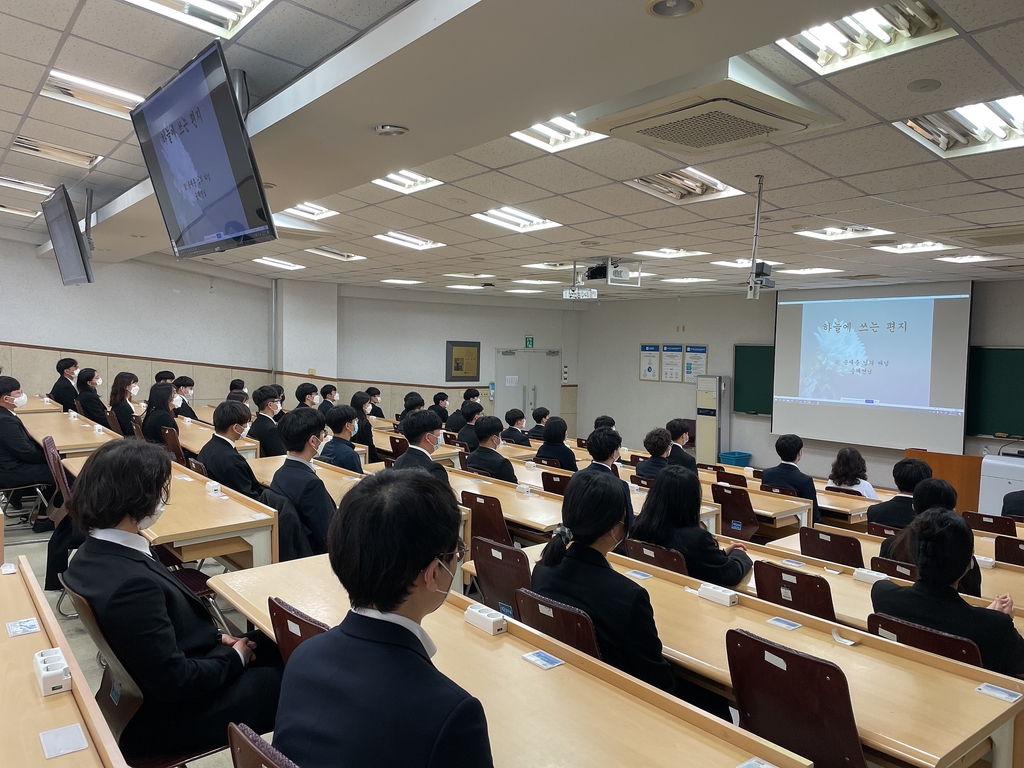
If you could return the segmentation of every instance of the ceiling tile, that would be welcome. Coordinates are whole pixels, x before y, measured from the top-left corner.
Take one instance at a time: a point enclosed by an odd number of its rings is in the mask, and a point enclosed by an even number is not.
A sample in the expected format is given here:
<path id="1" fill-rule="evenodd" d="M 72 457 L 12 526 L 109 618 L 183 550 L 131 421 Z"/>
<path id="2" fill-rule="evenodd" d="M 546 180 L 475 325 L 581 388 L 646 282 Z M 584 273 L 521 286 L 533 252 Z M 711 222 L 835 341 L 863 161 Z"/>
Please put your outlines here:
<path id="1" fill-rule="evenodd" d="M 0 13 L 0 49 L 7 54 L 42 64 L 48 64 L 60 40 L 61 33 L 53 29 Z"/>
<path id="2" fill-rule="evenodd" d="M 812 78 L 813 74 L 784 53 L 775 43 L 748 52 L 746 55 L 777 78 L 791 85 L 806 82 Z"/>
<path id="3" fill-rule="evenodd" d="M 184 24 L 117 0 L 85 0 L 86 4 L 79 16 L 72 31 L 74 35 L 178 70 L 210 43 L 209 36 Z"/>
<path id="4" fill-rule="evenodd" d="M 971 31 L 1024 16 L 1024 6 L 1017 0 L 985 0 L 981 3 L 976 0 L 940 0 L 938 5 L 951 16 L 954 22 L 960 25 L 967 31 Z"/>
<path id="5" fill-rule="evenodd" d="M 729 185 L 750 192 L 756 192 L 758 184 L 756 174 L 764 175 L 766 186 L 773 189 L 827 179 L 825 174 L 779 149 L 769 149 L 737 157 L 701 164 L 700 170 Z"/>
<path id="6" fill-rule="evenodd" d="M 461 214 L 469 214 L 486 210 L 493 207 L 496 201 L 475 194 L 463 189 L 446 184 L 442 186 L 431 188 L 415 194 L 416 198 L 432 204 L 447 208 Z"/>
<path id="7" fill-rule="evenodd" d="M 382 233 L 385 229 L 396 230 L 404 230 L 422 223 L 420 220 L 382 209 L 375 206 L 368 206 L 352 212 L 348 215 L 354 218 L 360 219 L 377 224 L 381 229 L 373 234 Z"/>
<path id="8" fill-rule="evenodd" d="M 633 143 L 614 138 L 609 138 L 564 151 L 560 155 L 571 162 L 615 180 L 629 180 L 637 177 L 680 168 L 679 161 L 658 152 Z"/>
<path id="9" fill-rule="evenodd" d="M 438 222 L 453 218 L 459 215 L 451 210 L 440 206 L 434 205 L 417 197 L 416 195 L 408 195 L 382 203 L 378 207 L 418 219 L 424 222 Z"/>
<path id="10" fill-rule="evenodd" d="M 450 182 L 488 171 L 487 167 L 470 161 L 456 155 L 448 156 L 412 169 L 416 172 L 444 182 Z"/>
<path id="11" fill-rule="evenodd" d="M 675 226 L 680 226 L 703 220 L 692 209 L 686 206 L 673 206 L 669 208 L 665 208 L 643 213 L 626 216 L 627 219 L 643 227 L 656 228 Z"/>
<path id="12" fill-rule="evenodd" d="M 509 167 L 504 172 L 519 179 L 557 193 L 568 193 L 608 183 L 606 178 L 556 156 L 551 155 Z"/>
<path id="13" fill-rule="evenodd" d="M 6 161 L 0 168 L 0 174 L 50 186 L 56 186 L 62 183 L 70 185 L 87 174 L 87 170 L 18 153 L 10 152 L 6 155 Z"/>
<path id="14" fill-rule="evenodd" d="M 844 176 L 925 162 L 934 158 L 932 153 L 890 125 L 877 125 L 798 144 L 787 148 L 792 153 L 834 176 Z"/>
<path id="15" fill-rule="evenodd" d="M 865 126 L 878 122 L 876 118 L 840 93 L 823 80 L 817 80 L 801 86 L 797 90 L 807 98 L 842 118 L 842 122 L 835 126 L 805 133 L 787 134 L 772 141 L 773 144 L 782 146 L 805 140 Z"/>
<path id="16" fill-rule="evenodd" d="M 287 2 L 281 2 L 262 13 L 234 39 L 249 48 L 267 52 L 304 67 L 309 67 L 340 48 L 355 34 L 355 30 Z"/>
<path id="17" fill-rule="evenodd" d="M 60 30 L 65 29 L 78 4 L 78 0 L 46 0 L 42 3 L 38 0 L 4 0 L 3 7 L 3 12 L 19 18 Z"/>
<path id="18" fill-rule="evenodd" d="M 29 117 L 63 126 L 73 127 L 77 130 L 110 139 L 121 141 L 130 135 L 134 136 L 134 129 L 130 121 L 104 114 L 75 105 L 40 96 L 33 104 Z"/>
<path id="19" fill-rule="evenodd" d="M 784 208 L 834 201 L 860 196 L 861 193 L 843 182 L 834 179 L 777 190 L 765 191 L 765 198 L 774 205 Z"/>
<path id="20" fill-rule="evenodd" d="M 632 222 L 622 218 L 607 218 L 598 220 L 586 222 L 577 224 L 575 228 L 598 237 L 621 233 L 642 231 L 644 228 Z"/>
<path id="21" fill-rule="evenodd" d="M 22 115 L 0 110 L 0 130 L 8 134 L 12 134 L 16 131 L 22 120 Z"/>
<path id="22" fill-rule="evenodd" d="M 34 92 L 38 87 L 46 70 L 43 66 L 16 58 L 0 53 L 0 76 L 5 86 L 26 91 Z"/>
<path id="23" fill-rule="evenodd" d="M 494 169 L 522 162 L 542 156 L 544 152 L 512 137 L 506 136 L 471 149 L 458 153 L 461 157 Z"/>
<path id="24" fill-rule="evenodd" d="M 885 194 L 886 199 L 896 202 L 916 204 L 927 201 L 953 197 L 964 197 L 990 191 L 983 185 L 975 182 L 961 181 L 960 182 L 930 186 L 921 185 L 916 189 Z"/>
<path id="25" fill-rule="evenodd" d="M 962 213 L 958 212 L 959 218 L 981 225 L 1010 224 L 1016 224 L 1024 221 L 1024 205 L 1016 207 L 1011 207 L 995 210 L 980 210 Z"/>
<path id="26" fill-rule="evenodd" d="M 507 205 L 518 205 L 533 200 L 549 196 L 549 192 L 516 179 L 504 174 L 492 171 L 488 173 L 461 180 L 454 185 Z"/>
<path id="27" fill-rule="evenodd" d="M 410 0 L 292 0 L 297 4 L 330 17 L 337 21 L 361 30 L 371 26 L 395 10 L 409 4 Z"/>
<path id="28" fill-rule="evenodd" d="M 394 191 L 373 183 L 368 183 L 343 192 L 344 196 L 358 200 L 368 204 L 374 204 L 398 197 L 400 193 Z"/>
<path id="29" fill-rule="evenodd" d="M 532 201 L 530 205 L 531 213 L 564 224 L 573 224 L 605 218 L 608 214 L 564 197 L 550 197 L 542 200 Z"/>
<path id="30" fill-rule="evenodd" d="M 1001 191 L 993 191 L 982 194 L 976 194 L 959 197 L 945 198 L 916 203 L 917 206 L 935 213 L 942 213 L 956 215 L 970 211 L 991 210 L 1020 206 L 1022 202 L 1021 198 Z"/>
<path id="31" fill-rule="evenodd" d="M 225 48 L 225 56 L 230 68 L 237 68 L 245 71 L 250 94 L 250 106 L 254 106 L 297 78 L 304 70 L 299 66 L 262 53 L 238 44 L 233 44 Z"/>
<path id="32" fill-rule="evenodd" d="M 32 97 L 31 93 L 2 85 L 0 85 L 0 110 L 21 114 L 26 110 Z"/>
<path id="33" fill-rule="evenodd" d="M 87 78 L 146 97 L 171 78 L 177 70 L 81 38 L 69 37 L 62 47 L 55 65 L 57 69 Z"/>
<path id="34" fill-rule="evenodd" d="M 635 190 L 623 184 L 611 184 L 604 186 L 572 194 L 568 196 L 579 202 L 614 215 L 627 215 L 666 207 L 670 204 L 645 193 Z"/>
<path id="35" fill-rule="evenodd" d="M 755 213 L 756 205 L 756 196 L 750 195 L 740 196 L 715 200 L 698 202 L 692 205 L 692 210 L 697 214 L 709 219 L 713 219 L 745 215 L 749 217 Z M 762 212 L 769 212 L 775 210 L 775 206 L 765 201 L 762 207 Z"/>
<path id="36" fill-rule="evenodd" d="M 445 227 L 456 231 L 464 235 L 481 240 L 499 237 L 501 232 L 508 232 L 494 225 L 469 216 L 463 216 L 444 222 Z"/>
<path id="37" fill-rule="evenodd" d="M 958 158 L 954 158 L 950 162 L 973 179 L 986 179 L 995 177 L 1015 175 L 1024 173 L 1024 148 L 996 151 Z"/>
<path id="38" fill-rule="evenodd" d="M 25 121 L 22 131 L 24 135 L 66 147 L 99 155 L 105 155 L 116 147 L 118 141 L 81 132 L 69 127 L 61 126 L 29 118 Z"/>
<path id="39" fill-rule="evenodd" d="M 1021 42 L 1024 35 L 1024 20 L 1003 26 L 975 35 L 975 40 L 982 45 L 985 50 L 1019 82 L 1024 82 L 1024 53 Z M 983 99 L 973 99 L 978 102 Z M 1019 9 L 1021 4 L 1017 3 Z"/>
<path id="40" fill-rule="evenodd" d="M 928 163 L 890 170 L 885 170 L 872 173 L 845 176 L 844 181 L 869 194 L 885 194 L 901 190 L 912 190 L 930 186 L 963 181 L 963 176 L 944 162 L 936 160 Z"/>
<path id="41" fill-rule="evenodd" d="M 102 171 L 107 174 L 114 175 L 133 181 L 138 181 L 148 176 L 148 172 L 146 168 L 116 160 L 111 157 L 106 157 L 98 167 Z"/>

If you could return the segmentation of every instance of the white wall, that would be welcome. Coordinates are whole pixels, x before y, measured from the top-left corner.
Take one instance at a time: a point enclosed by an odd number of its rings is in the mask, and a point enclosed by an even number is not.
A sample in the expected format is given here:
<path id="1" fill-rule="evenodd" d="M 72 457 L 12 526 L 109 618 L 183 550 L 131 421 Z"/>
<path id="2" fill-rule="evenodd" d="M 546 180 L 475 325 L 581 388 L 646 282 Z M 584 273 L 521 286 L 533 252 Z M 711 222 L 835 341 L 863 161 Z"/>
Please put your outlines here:
<path id="1" fill-rule="evenodd" d="M 337 375 L 338 359 L 337 286 L 332 283 L 305 282 L 280 279 L 278 283 L 278 316 L 277 333 L 279 342 L 277 366 L 278 370 L 304 374 L 310 369 L 315 369 L 318 375 L 332 378 Z"/>

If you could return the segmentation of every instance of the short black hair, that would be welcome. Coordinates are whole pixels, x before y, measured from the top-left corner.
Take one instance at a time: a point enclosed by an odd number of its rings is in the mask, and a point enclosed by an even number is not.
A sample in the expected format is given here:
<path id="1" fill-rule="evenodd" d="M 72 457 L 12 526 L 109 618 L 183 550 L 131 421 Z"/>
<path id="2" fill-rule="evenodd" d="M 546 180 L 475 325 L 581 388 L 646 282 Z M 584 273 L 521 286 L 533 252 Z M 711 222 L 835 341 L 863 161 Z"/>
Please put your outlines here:
<path id="1" fill-rule="evenodd" d="M 512 427 L 521 420 L 525 420 L 525 415 L 521 409 L 514 408 L 507 411 L 504 418 L 507 424 Z"/>
<path id="2" fill-rule="evenodd" d="M 97 373 L 96 369 L 92 368 L 81 368 L 76 380 L 77 392 L 82 393 L 87 390 L 92 391 L 92 389 L 89 383 L 92 379 L 96 377 Z"/>
<path id="3" fill-rule="evenodd" d="M 587 438 L 587 449 L 592 458 L 596 461 L 601 462 L 607 461 L 621 446 L 622 439 L 618 432 L 610 428 L 605 427 L 593 431 Z"/>
<path id="4" fill-rule="evenodd" d="M 500 419 L 494 416 L 485 416 L 477 420 L 474 426 L 475 433 L 478 441 L 484 441 L 495 435 L 500 435 L 503 430 L 503 426 Z"/>
<path id="5" fill-rule="evenodd" d="M 61 358 L 56 364 L 56 370 L 59 374 L 63 375 L 66 370 L 73 368 L 78 365 L 77 360 L 70 358 Z"/>
<path id="6" fill-rule="evenodd" d="M 299 403 L 303 403 L 306 397 L 310 395 L 315 395 L 318 391 L 317 387 L 314 384 L 307 382 L 298 385 L 295 391 L 295 397 Z"/>
<path id="7" fill-rule="evenodd" d="M 163 370 L 156 373 L 154 379 L 155 383 L 170 383 L 174 381 L 176 375 L 172 372 L 167 370 Z"/>
<path id="8" fill-rule="evenodd" d="M 475 397 L 479 397 L 480 393 L 477 389 L 473 388 L 469 388 L 464 391 L 463 395 L 464 401 L 470 400 Z"/>
<path id="9" fill-rule="evenodd" d="M 406 395 L 404 402 L 404 409 L 406 412 L 423 408 L 425 403 L 423 397 L 418 393 L 413 392 Z"/>
<path id="10" fill-rule="evenodd" d="M 233 401 L 224 401 L 216 407 L 213 416 L 214 428 L 217 433 L 226 433 L 232 426 L 248 424 L 252 418 L 251 412 L 247 406 L 239 402 Z"/>
<path id="11" fill-rule="evenodd" d="M 172 383 L 172 385 L 176 390 L 183 387 L 194 387 L 195 383 L 191 377 L 185 376 L 178 376 Z"/>
<path id="12" fill-rule="evenodd" d="M 433 403 L 438 406 L 440 403 L 449 399 L 448 394 L 444 392 L 437 392 L 433 397 Z"/>
<path id="13" fill-rule="evenodd" d="M 608 427 L 611 428 L 615 426 L 615 421 L 611 416 L 603 415 L 596 418 L 594 424 L 594 430 L 604 427 Z"/>
<path id="14" fill-rule="evenodd" d="M 656 428 L 649 431 L 643 440 L 643 444 L 645 448 L 652 457 L 662 457 L 672 444 L 671 436 L 667 429 L 661 428 Z"/>
<path id="15" fill-rule="evenodd" d="M 359 414 L 356 409 L 348 405 L 335 405 L 326 412 L 325 419 L 326 425 L 334 433 L 340 433 L 344 428 L 346 424 L 359 420 Z"/>
<path id="16" fill-rule="evenodd" d="M 680 439 L 683 434 L 689 434 L 689 425 L 683 418 L 677 418 L 669 421 L 666 425 L 666 429 L 669 431 L 672 441 Z"/>
<path id="17" fill-rule="evenodd" d="M 352 608 L 371 607 L 384 612 L 391 612 L 405 601 L 418 576 L 435 558 L 452 555 L 457 549 L 460 514 L 454 496 L 446 486 L 425 471 L 417 469 L 385 469 L 363 479 L 344 496 L 328 530 L 328 552 L 332 569 L 347 592 Z M 449 568 L 452 556 L 444 564 Z"/>
<path id="18" fill-rule="evenodd" d="M 168 499 L 171 477 L 171 456 L 163 446 L 140 440 L 111 440 L 90 454 L 76 480 L 66 503 L 67 510 L 80 530 L 115 528 L 126 516 L 136 522 L 152 514 L 160 502 Z"/>
<path id="19" fill-rule="evenodd" d="M 955 510 L 958 498 L 957 492 L 953 486 L 945 480 L 934 478 L 927 478 L 918 483 L 913 492 L 913 508 L 916 516 L 930 509 L 937 507 L 950 510 Z"/>
<path id="20" fill-rule="evenodd" d="M 367 387 L 365 391 L 368 395 L 372 397 L 379 396 L 381 392 L 377 387 L 371 386 L 372 387 Z"/>
<path id="21" fill-rule="evenodd" d="M 484 409 L 482 405 L 479 402 L 471 401 L 463 404 L 461 408 L 461 412 L 467 423 L 471 422 L 474 417 L 478 414 L 483 413 Z"/>
<path id="22" fill-rule="evenodd" d="M 284 387 L 279 384 L 272 384 L 268 386 L 272 386 L 274 388 L 283 405 L 286 398 L 285 395 L 285 391 Z"/>
<path id="23" fill-rule="evenodd" d="M 537 407 L 532 412 L 532 417 L 536 424 L 541 424 L 550 414 L 550 410 L 544 407 Z"/>
<path id="24" fill-rule="evenodd" d="M 925 461 L 915 458 L 903 458 L 893 466 L 893 477 L 898 490 L 903 493 L 913 493 L 920 482 L 933 476 L 931 468 Z"/>
<path id="25" fill-rule="evenodd" d="M 16 391 L 20 390 L 21 386 L 19 381 L 13 377 L 7 376 L 0 376 L 0 397 L 5 397 Z"/>
<path id="26" fill-rule="evenodd" d="M 253 393 L 252 398 L 258 410 L 264 410 L 268 402 L 278 399 L 279 395 L 275 387 L 271 385 L 264 385 L 257 388 Z"/>
<path id="27" fill-rule="evenodd" d="M 245 388 L 245 384 L 244 380 L 236 378 L 231 381 L 229 385 L 229 391 L 237 390 L 241 390 Z"/>
<path id="28" fill-rule="evenodd" d="M 278 432 L 287 451 L 301 452 L 311 436 L 323 434 L 326 424 L 325 416 L 317 409 L 313 408 L 297 408 L 285 414 L 278 423 Z"/>
<path id="29" fill-rule="evenodd" d="M 542 440 L 546 443 L 563 443 L 566 437 L 567 431 L 567 424 L 565 420 L 557 416 L 549 418 L 544 427 L 542 435 Z"/>
<path id="30" fill-rule="evenodd" d="M 331 384 L 327 384 L 320 387 L 320 392 L 321 396 L 325 399 L 332 393 L 337 391 L 337 387 Z"/>
<path id="31" fill-rule="evenodd" d="M 426 410 L 419 410 L 409 414 L 403 422 L 404 435 L 410 444 L 418 444 L 424 435 L 442 428 L 441 418 L 434 411 Z"/>
<path id="32" fill-rule="evenodd" d="M 794 462 L 803 448 L 803 441 L 798 435 L 792 434 L 783 434 L 776 440 L 775 449 L 782 462 Z"/>
<path id="33" fill-rule="evenodd" d="M 242 389 L 235 389 L 230 391 L 225 400 L 244 404 L 247 404 L 249 400 L 248 394 Z"/>

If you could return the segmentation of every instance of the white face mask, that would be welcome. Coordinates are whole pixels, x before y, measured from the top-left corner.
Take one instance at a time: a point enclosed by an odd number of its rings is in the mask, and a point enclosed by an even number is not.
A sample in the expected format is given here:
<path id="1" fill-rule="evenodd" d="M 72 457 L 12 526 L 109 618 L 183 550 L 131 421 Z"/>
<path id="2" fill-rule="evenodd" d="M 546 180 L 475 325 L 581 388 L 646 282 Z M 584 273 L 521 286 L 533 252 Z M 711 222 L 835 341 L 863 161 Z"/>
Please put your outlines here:
<path id="1" fill-rule="evenodd" d="M 282 406 L 280 402 L 274 402 L 272 406 L 273 413 L 277 413 L 281 411 Z"/>
<path id="2" fill-rule="evenodd" d="M 130 391 L 131 396 L 135 396 L 138 395 L 140 389 L 138 384 L 136 384 L 131 387 L 129 391 Z"/>
<path id="3" fill-rule="evenodd" d="M 247 435 L 250 429 L 251 424 L 246 424 L 243 429 L 243 430 L 239 436 L 239 439 L 244 439 Z"/>
<path id="4" fill-rule="evenodd" d="M 190 390 L 186 391 L 185 396 L 186 397 L 190 399 L 194 396 L 194 389 L 188 389 Z"/>
<path id="5" fill-rule="evenodd" d="M 96 380 L 95 386 L 97 387 L 102 386 L 103 382 L 102 378 L 100 378 Z"/>
<path id="6" fill-rule="evenodd" d="M 161 500 L 152 514 L 144 518 L 137 523 L 138 528 L 140 531 L 152 527 L 162 515 L 166 506 L 166 501 Z"/>
<path id="7" fill-rule="evenodd" d="M 327 439 L 319 438 L 319 442 L 316 449 L 316 456 L 320 456 L 324 447 L 327 443 Z"/>
<path id="8" fill-rule="evenodd" d="M 369 402 L 363 406 L 365 407 L 363 408 L 365 413 L 368 414 L 372 411 L 372 406 Z"/>
<path id="9" fill-rule="evenodd" d="M 26 393 L 22 392 L 20 395 L 13 399 L 13 404 L 15 408 L 19 408 L 25 406 L 28 401 L 28 397 Z"/>
<path id="10" fill-rule="evenodd" d="M 180 408 L 183 402 L 183 399 L 181 395 L 175 395 L 172 401 L 173 406 L 175 409 Z"/>
<path id="11" fill-rule="evenodd" d="M 352 422 L 352 426 L 351 435 L 353 437 L 358 433 L 359 425 L 358 421 L 354 421 L 356 422 Z"/>
<path id="12" fill-rule="evenodd" d="M 314 405 L 318 405 L 322 402 L 322 398 L 319 394 L 315 394 L 317 395 L 314 395 L 313 400 Z"/>
<path id="13" fill-rule="evenodd" d="M 244 387 L 243 386 L 242 391 L 247 394 L 248 394 L 248 389 Z"/>
<path id="14" fill-rule="evenodd" d="M 76 367 L 73 371 L 71 378 L 76 379 L 77 379 L 78 375 L 79 375 L 80 369 Z"/>
<path id="15" fill-rule="evenodd" d="M 336 402 L 340 401 L 341 399 L 340 393 L 336 392 L 335 392 L 333 396 L 333 401 Z"/>

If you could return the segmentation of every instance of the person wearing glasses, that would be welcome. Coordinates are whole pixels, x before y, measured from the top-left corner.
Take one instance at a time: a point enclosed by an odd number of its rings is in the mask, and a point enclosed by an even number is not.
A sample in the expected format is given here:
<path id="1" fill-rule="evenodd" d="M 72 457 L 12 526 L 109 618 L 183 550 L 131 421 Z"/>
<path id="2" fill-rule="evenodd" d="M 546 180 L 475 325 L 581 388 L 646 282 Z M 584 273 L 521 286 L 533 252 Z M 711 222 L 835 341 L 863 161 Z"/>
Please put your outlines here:
<path id="1" fill-rule="evenodd" d="M 286 450 L 278 432 L 278 427 L 275 417 L 281 409 L 281 403 L 279 395 L 275 387 L 270 385 L 265 385 L 256 389 L 252 397 L 258 411 L 247 436 L 259 442 L 261 457 L 286 455 Z"/>
<path id="2" fill-rule="evenodd" d="M 353 765 L 487 768 L 493 765 L 484 710 L 480 702 L 439 671 L 430 660 L 438 648 L 421 624 L 424 618 L 442 606 L 455 579 L 456 568 L 467 550 L 458 535 L 460 514 L 452 492 L 426 472 L 417 470 L 385 470 L 366 477 L 345 495 L 328 534 L 330 563 L 349 598 L 351 609 L 341 624 L 300 644 L 290 657 L 283 680 L 275 727 L 274 746 L 302 768 L 329 768 L 343 763 Z"/>

